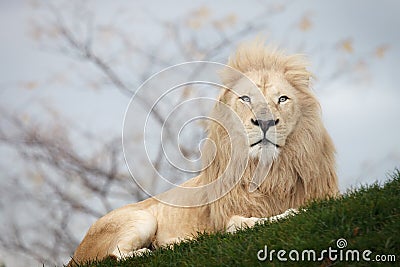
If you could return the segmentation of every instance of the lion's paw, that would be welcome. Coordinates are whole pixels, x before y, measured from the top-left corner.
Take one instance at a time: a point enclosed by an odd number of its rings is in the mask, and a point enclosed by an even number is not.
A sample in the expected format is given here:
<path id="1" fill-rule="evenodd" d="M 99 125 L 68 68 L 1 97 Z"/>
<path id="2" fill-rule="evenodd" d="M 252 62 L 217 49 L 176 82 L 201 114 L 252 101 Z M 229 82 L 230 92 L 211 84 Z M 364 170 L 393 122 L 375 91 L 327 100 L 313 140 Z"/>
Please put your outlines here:
<path id="1" fill-rule="evenodd" d="M 232 216 L 227 225 L 226 230 L 229 233 L 234 233 L 238 230 L 244 228 L 250 228 L 255 226 L 256 224 L 261 222 L 260 219 L 261 218 L 253 217 L 248 218 L 236 215 L 234 216 Z"/>

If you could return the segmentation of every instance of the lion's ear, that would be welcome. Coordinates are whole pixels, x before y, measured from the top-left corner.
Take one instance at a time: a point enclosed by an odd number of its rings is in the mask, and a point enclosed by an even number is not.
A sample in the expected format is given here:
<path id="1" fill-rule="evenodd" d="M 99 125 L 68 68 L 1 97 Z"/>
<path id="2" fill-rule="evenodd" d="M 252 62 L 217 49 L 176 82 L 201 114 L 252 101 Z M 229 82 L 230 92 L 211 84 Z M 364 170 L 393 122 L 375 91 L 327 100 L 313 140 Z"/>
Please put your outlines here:
<path id="1" fill-rule="evenodd" d="M 219 101 L 225 104 L 229 103 L 228 102 L 229 97 L 228 97 L 230 90 L 231 89 L 222 89 L 222 90 L 218 98 Z"/>
<path id="2" fill-rule="evenodd" d="M 287 58 L 287 61 L 285 65 L 285 69 L 284 73 L 285 77 L 290 84 L 296 88 L 302 91 L 304 91 L 308 90 L 310 86 L 311 80 L 313 78 L 313 74 L 307 70 L 306 66 L 308 65 L 308 64 L 304 57 L 300 55 L 295 55 Z"/>
<path id="3" fill-rule="evenodd" d="M 224 68 L 218 71 L 218 75 L 220 78 L 224 88 L 221 87 L 221 92 L 218 98 L 222 103 L 227 103 L 229 98 L 229 94 L 231 93 L 231 90 L 238 81 L 240 79 L 243 77 L 243 74 L 239 71 L 231 67 L 227 66 L 224 67 Z"/>
<path id="4" fill-rule="evenodd" d="M 225 85 L 227 87 L 232 88 L 237 81 L 242 77 L 243 77 L 243 74 L 239 71 L 231 67 L 227 66 L 225 66 L 225 67 L 218 71 L 218 75 L 220 78 L 224 86 Z"/>

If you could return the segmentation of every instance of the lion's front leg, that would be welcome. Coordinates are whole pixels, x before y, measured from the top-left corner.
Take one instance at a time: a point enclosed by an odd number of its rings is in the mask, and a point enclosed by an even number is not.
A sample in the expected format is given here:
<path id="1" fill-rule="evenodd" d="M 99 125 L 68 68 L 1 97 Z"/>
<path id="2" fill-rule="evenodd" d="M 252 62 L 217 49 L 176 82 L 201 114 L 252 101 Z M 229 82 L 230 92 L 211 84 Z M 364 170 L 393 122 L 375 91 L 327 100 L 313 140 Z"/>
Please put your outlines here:
<path id="1" fill-rule="evenodd" d="M 249 228 L 254 227 L 254 225 L 258 223 L 271 222 L 275 222 L 282 219 L 292 216 L 298 213 L 298 209 L 289 209 L 284 212 L 284 213 L 274 216 L 267 218 L 263 218 L 251 217 L 249 218 L 241 216 L 235 215 L 231 217 L 226 227 L 226 231 L 230 233 L 234 233 L 235 232 L 239 229 L 247 227 Z"/>

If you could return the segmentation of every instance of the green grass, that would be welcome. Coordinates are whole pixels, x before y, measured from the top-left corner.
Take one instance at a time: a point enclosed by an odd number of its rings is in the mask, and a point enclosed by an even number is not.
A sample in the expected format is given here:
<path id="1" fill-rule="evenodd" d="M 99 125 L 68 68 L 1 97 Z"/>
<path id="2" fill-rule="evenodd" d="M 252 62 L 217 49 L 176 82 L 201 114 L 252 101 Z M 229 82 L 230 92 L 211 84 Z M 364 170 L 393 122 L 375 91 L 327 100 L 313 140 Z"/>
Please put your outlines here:
<path id="1" fill-rule="evenodd" d="M 218 233 L 209 235 L 201 234 L 197 240 L 176 245 L 173 250 L 169 249 L 157 249 L 152 254 L 141 257 L 130 258 L 120 262 L 110 259 L 88 265 L 89 266 L 253 266 L 258 265 L 281 266 L 379 266 L 387 265 L 400 267 L 400 173 L 398 169 L 392 176 L 390 180 L 383 185 L 377 184 L 346 193 L 342 198 L 312 203 L 306 207 L 307 211 L 278 223 L 273 223 L 257 226 L 252 229 L 241 230 L 235 234 Z M 277 261 L 276 252 L 272 262 L 268 261 L 261 262 L 257 258 L 257 252 L 267 245 L 269 251 L 284 249 L 288 252 L 293 249 L 300 251 L 307 249 L 313 249 L 318 253 L 330 247 L 337 250 L 336 241 L 339 237 L 347 240 L 347 246 L 343 251 L 356 249 L 362 252 L 367 249 L 373 251 L 369 257 L 373 259 L 376 254 L 395 255 L 396 263 L 360 262 L 330 261 L 325 253 L 324 260 L 317 262 L 302 261 L 298 262 L 289 261 L 283 262 Z"/>

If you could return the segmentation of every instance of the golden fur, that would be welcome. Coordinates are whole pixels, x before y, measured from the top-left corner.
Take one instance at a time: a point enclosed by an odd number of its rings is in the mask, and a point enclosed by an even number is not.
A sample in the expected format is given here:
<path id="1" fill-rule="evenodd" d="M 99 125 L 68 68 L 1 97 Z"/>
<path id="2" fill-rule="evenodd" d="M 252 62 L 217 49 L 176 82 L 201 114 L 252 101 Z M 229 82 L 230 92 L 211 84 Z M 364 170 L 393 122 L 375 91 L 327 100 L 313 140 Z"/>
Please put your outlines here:
<path id="1" fill-rule="evenodd" d="M 338 192 L 337 179 L 335 171 L 334 146 L 322 123 L 319 104 L 310 88 L 311 73 L 307 71 L 303 58 L 297 55 L 287 56 L 282 53 L 265 47 L 259 41 L 240 47 L 227 64 L 236 71 L 226 69 L 222 74 L 224 84 L 231 89 L 223 91 L 211 115 L 230 126 L 226 128 L 213 122 L 208 127 L 208 138 L 214 142 L 206 142 L 202 149 L 206 168 L 200 175 L 184 183 L 184 188 L 173 189 L 153 198 L 117 209 L 104 216 L 92 225 L 82 242 L 76 250 L 70 265 L 92 259 L 101 259 L 108 256 L 121 257 L 135 255 L 135 251 L 145 248 L 155 248 L 179 241 L 186 238 L 191 238 L 199 231 L 211 232 L 224 230 L 231 225 L 240 226 L 249 217 L 270 217 L 282 213 L 291 208 L 297 208 L 312 200 L 335 196 Z M 264 134 L 270 141 L 249 147 L 261 137 L 260 127 L 254 124 L 256 119 L 263 120 L 274 120 L 273 130 L 269 130 Z M 193 203 L 193 207 L 178 207 L 162 203 L 159 199 L 173 203 Z M 239 72 L 243 73 L 257 85 L 257 91 L 251 90 L 245 78 Z M 191 191 L 186 189 L 208 184 L 213 182 L 213 186 Z M 252 102 L 245 103 L 238 97 L 245 94 L 249 96 Z M 226 113 L 226 106 L 232 110 L 231 114 Z M 289 99 L 280 101 L 283 95 Z M 196 203 L 208 203 L 203 206 Z"/>

